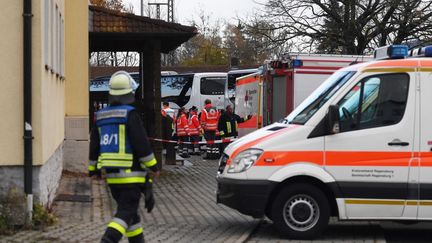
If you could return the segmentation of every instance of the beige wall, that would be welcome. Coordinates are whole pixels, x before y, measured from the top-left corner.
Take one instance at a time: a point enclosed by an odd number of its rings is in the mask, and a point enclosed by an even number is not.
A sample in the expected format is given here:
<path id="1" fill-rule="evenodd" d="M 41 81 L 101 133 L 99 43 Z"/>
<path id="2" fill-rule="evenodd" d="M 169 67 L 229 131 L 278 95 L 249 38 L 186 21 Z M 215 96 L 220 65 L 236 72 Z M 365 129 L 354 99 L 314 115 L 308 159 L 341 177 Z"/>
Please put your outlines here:
<path id="1" fill-rule="evenodd" d="M 35 143 L 34 164 L 43 164 L 52 156 L 57 148 L 62 144 L 64 137 L 64 108 L 65 100 L 64 95 L 65 91 L 65 81 L 61 80 L 57 74 L 45 69 L 45 62 L 43 57 L 43 53 L 51 50 L 44 50 L 44 43 L 44 28 L 43 18 L 44 12 L 44 1 L 34 1 L 40 4 L 34 4 L 34 11 L 33 26 L 39 26 L 33 31 L 34 61 L 34 79 L 35 87 L 39 94 L 34 97 L 33 102 L 41 105 L 34 110 L 34 125 L 39 129 L 40 136 L 35 137 Z M 64 0 L 53 0 L 53 3 L 58 6 L 60 13 L 65 17 L 64 4 Z"/>
<path id="2" fill-rule="evenodd" d="M 2 116 L 0 123 L 0 147 L 3 152 L 0 158 L 0 165 L 23 165 L 23 159 L 23 93 L 22 42 L 23 36 L 22 1 L 6 1 L 0 10 L 0 36 L 2 36 L 0 44 L 0 63 L 0 67 L 2 88 L 0 92 L 0 112 Z M 46 51 L 44 47 L 44 28 L 43 19 L 44 0 L 33 0 L 32 37 L 32 106 L 33 112 L 32 117 L 33 137 L 33 163 L 37 165 L 44 164 L 54 153 L 57 148 L 63 143 L 64 133 L 65 82 L 56 75 L 45 69 L 43 54 Z M 53 0 L 64 17 L 64 0 Z"/>
<path id="3" fill-rule="evenodd" d="M 73 116 L 88 117 L 88 110 L 89 94 L 88 90 L 89 74 L 89 69 L 88 65 L 89 59 L 88 26 L 88 0 L 70 0 L 66 2 L 66 36 L 65 40 L 66 44 L 66 116 Z"/>
<path id="4" fill-rule="evenodd" d="M 2 87 L 0 90 L 0 111 L 1 115 L 0 124 L 0 146 L 2 153 L 0 157 L 0 165 L 11 164 L 22 164 L 23 158 L 22 151 L 23 143 L 22 139 L 23 131 L 23 103 L 22 94 L 23 90 L 22 81 L 22 27 L 22 1 L 4 1 L 0 10 L 0 54 L 0 71 L 1 75 L 0 80 Z"/>

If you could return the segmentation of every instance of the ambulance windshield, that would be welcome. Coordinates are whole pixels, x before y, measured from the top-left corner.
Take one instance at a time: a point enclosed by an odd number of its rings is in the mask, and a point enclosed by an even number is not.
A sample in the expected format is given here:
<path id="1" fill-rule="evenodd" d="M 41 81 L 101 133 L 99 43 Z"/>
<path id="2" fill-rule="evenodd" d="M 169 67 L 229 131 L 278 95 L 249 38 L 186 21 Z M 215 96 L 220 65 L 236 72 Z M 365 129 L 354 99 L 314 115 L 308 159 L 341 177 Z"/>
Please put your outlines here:
<path id="1" fill-rule="evenodd" d="M 355 71 L 340 71 L 336 72 L 332 75 L 322 84 L 307 98 L 292 112 L 281 122 L 287 123 L 304 125 L 324 104 L 355 74 Z"/>

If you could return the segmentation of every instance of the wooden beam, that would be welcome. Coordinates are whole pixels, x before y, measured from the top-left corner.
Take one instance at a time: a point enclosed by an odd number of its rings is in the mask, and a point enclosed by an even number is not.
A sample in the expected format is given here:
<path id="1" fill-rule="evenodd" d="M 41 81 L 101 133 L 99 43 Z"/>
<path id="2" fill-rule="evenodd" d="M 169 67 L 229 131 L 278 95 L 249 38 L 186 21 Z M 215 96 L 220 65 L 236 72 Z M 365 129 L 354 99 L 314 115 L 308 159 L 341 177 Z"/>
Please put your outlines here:
<path id="1" fill-rule="evenodd" d="M 160 41 L 155 40 L 147 42 L 143 52 L 142 69 L 144 93 L 143 105 L 144 111 L 144 121 L 149 137 L 162 138 L 161 114 L 160 112 L 161 106 L 161 88 L 160 83 L 161 61 L 161 57 L 160 53 L 161 49 L 161 45 Z M 156 157 L 161 167 L 162 157 L 162 143 L 157 142 L 153 144 L 153 149 Z"/>

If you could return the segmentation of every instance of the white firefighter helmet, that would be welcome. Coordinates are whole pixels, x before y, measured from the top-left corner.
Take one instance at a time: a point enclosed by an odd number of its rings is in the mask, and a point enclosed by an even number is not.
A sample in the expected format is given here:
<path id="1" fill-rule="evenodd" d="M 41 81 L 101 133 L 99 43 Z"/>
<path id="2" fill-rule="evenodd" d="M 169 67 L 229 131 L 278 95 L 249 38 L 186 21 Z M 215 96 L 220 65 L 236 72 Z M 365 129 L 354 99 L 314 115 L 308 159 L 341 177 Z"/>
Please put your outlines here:
<path id="1" fill-rule="evenodd" d="M 128 94 L 134 92 L 134 91 L 137 87 L 137 85 L 133 78 L 132 78 L 128 72 L 124 71 L 116 71 L 111 77 L 109 83 L 109 94 L 115 96 L 119 96 Z"/>

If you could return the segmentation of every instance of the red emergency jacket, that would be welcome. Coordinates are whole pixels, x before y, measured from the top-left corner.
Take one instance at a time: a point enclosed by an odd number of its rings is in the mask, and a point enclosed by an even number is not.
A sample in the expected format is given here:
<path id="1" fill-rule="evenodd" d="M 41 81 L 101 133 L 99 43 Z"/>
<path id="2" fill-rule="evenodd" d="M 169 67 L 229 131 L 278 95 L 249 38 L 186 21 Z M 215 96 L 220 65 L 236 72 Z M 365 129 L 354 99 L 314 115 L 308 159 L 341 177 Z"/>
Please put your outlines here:
<path id="1" fill-rule="evenodd" d="M 188 132 L 189 128 L 188 126 L 188 122 L 187 118 L 185 114 L 181 114 L 179 118 L 178 116 L 176 121 L 177 127 L 177 136 L 188 136 Z"/>
<path id="2" fill-rule="evenodd" d="M 194 136 L 200 135 L 201 124 L 200 123 L 198 119 L 198 117 L 195 112 L 190 112 L 191 115 L 189 119 L 189 125 L 188 123 L 189 129 L 189 135 Z"/>
<path id="3" fill-rule="evenodd" d="M 212 104 L 206 104 L 204 108 L 201 113 L 201 124 L 205 131 L 216 131 L 219 117 L 219 113 L 216 108 L 211 105 Z"/>

